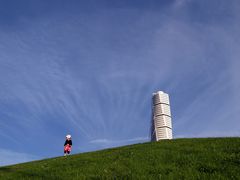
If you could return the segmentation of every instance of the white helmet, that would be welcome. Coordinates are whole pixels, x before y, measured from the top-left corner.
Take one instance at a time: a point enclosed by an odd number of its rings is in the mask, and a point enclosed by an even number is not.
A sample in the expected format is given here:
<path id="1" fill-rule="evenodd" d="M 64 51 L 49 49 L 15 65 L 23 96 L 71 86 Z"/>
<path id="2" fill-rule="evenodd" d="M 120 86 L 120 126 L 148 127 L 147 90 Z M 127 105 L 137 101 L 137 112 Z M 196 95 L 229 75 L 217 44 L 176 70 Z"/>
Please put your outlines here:
<path id="1" fill-rule="evenodd" d="M 71 135 L 69 134 L 65 136 L 67 137 L 66 138 L 70 139 L 71 137 Z"/>

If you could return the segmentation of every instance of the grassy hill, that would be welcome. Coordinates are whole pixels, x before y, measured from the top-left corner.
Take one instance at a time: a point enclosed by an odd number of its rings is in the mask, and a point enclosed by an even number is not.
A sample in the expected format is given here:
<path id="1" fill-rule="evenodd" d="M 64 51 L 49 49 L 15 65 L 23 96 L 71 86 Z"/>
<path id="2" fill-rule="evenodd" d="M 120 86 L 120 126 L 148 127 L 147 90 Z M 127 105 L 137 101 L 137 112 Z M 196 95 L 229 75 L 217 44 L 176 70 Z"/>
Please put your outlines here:
<path id="1" fill-rule="evenodd" d="M 158 142 L 146 143 L 126 146 L 99 151 L 68 156 L 69 157 L 60 157 L 26 163 L 10 166 L 0 167 L 0 179 L 107 179 L 191 179 L 240 179 L 240 138 L 203 138 L 201 139 L 186 139 L 166 140 Z"/>

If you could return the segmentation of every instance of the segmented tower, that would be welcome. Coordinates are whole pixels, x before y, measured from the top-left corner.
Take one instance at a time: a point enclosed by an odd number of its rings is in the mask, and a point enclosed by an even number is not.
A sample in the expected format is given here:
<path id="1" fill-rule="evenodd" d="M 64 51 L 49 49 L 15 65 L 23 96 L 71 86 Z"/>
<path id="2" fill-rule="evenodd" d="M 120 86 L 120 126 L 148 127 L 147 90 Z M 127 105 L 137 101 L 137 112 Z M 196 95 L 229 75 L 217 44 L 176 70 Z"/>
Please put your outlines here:
<path id="1" fill-rule="evenodd" d="M 151 136 L 151 140 L 154 141 L 158 141 L 164 139 L 171 139 L 173 138 L 172 133 L 172 124 L 170 107 L 169 96 L 168 94 L 163 92 L 164 91 L 159 91 L 155 93 L 153 93 L 152 102 L 152 119 Z"/>

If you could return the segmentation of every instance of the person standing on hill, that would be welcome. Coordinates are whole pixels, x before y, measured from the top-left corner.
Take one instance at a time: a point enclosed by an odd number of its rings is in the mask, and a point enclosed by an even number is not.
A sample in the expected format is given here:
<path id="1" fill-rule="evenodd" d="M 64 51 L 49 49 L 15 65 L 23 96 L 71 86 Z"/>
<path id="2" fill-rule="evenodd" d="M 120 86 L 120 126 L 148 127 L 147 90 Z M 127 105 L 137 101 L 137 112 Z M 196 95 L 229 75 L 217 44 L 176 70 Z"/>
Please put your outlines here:
<path id="1" fill-rule="evenodd" d="M 72 144 L 71 135 L 66 135 L 66 139 L 64 145 L 64 156 L 67 156 L 65 155 L 70 154 L 72 146 Z"/>

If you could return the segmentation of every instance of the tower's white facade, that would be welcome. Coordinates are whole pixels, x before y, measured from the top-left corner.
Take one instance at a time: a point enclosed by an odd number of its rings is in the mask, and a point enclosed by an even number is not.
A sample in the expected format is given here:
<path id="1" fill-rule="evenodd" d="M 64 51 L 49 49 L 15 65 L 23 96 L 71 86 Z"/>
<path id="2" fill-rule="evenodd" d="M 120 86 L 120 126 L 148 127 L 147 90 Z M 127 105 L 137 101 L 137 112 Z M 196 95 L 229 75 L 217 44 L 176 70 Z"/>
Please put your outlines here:
<path id="1" fill-rule="evenodd" d="M 151 137 L 152 141 L 158 141 L 164 139 L 171 139 L 173 138 L 172 133 L 172 128 L 171 113 L 170 108 L 169 95 L 163 92 L 163 91 L 159 91 L 155 93 L 153 93 L 152 102 L 152 122 Z"/>

